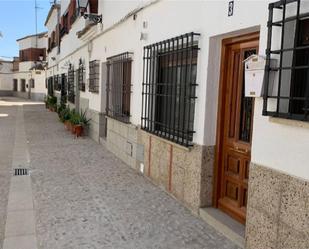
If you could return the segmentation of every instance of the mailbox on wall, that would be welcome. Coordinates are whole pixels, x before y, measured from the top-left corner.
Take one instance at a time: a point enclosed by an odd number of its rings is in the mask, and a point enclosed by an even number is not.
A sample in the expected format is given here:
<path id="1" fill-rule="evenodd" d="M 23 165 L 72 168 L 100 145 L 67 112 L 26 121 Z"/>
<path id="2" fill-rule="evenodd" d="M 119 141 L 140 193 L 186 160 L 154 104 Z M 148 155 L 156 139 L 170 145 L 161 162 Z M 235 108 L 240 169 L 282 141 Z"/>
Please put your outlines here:
<path id="1" fill-rule="evenodd" d="M 245 67 L 245 96 L 248 97 L 261 97 L 263 93 L 264 78 L 265 72 L 265 67 L 266 61 L 265 57 L 258 55 L 252 55 L 245 60 L 244 59 Z M 273 67 L 275 63 L 276 65 L 276 60 L 271 60 L 271 64 Z M 270 77 L 270 81 L 274 81 L 274 77 Z"/>

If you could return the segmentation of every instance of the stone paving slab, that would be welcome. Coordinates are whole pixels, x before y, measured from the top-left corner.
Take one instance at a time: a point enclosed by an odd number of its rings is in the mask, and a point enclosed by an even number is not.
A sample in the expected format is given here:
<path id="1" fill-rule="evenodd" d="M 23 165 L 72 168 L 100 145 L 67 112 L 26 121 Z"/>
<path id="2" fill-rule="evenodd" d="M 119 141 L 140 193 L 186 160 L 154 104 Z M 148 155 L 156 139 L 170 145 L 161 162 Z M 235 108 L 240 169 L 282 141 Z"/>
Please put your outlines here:
<path id="1" fill-rule="evenodd" d="M 116 158 L 102 146 L 87 138 L 74 139 L 72 135 L 66 131 L 55 113 L 48 112 L 43 106 L 23 106 L 26 137 L 29 143 L 32 190 L 34 198 L 36 229 L 38 248 L 47 249 L 82 249 L 86 248 L 143 249 L 192 249 L 239 249 L 231 241 L 221 235 L 198 218 L 194 216 L 178 202 L 152 183 Z"/>

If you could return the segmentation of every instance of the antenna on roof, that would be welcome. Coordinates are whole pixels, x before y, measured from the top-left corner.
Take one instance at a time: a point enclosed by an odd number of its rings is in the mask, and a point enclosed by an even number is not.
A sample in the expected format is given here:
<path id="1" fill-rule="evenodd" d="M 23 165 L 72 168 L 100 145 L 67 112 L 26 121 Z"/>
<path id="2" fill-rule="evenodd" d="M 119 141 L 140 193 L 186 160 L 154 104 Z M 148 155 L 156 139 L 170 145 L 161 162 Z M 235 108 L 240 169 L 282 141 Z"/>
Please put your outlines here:
<path id="1" fill-rule="evenodd" d="M 37 17 L 37 12 L 38 8 L 37 4 L 37 0 L 35 0 L 35 27 L 36 41 L 36 48 L 38 48 L 38 40 L 37 33 L 38 35 L 37 25 L 38 27 L 37 22 L 38 22 Z"/>

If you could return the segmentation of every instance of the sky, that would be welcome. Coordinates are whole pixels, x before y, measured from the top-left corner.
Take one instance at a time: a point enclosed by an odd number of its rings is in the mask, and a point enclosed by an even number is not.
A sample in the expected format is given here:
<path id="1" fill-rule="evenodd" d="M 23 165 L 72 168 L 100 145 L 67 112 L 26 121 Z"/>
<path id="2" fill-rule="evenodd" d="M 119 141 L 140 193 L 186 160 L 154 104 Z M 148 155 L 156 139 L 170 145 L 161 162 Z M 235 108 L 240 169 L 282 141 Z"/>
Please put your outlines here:
<path id="1" fill-rule="evenodd" d="M 1 12 L 0 17 L 0 31 L 4 37 L 0 37 L 0 57 L 9 57 L 18 56 L 19 51 L 18 44 L 16 41 L 18 39 L 31 34 L 35 34 L 35 0 L 0 0 L 0 8 Z M 38 33 L 46 31 L 44 25 L 50 6 L 50 0 L 37 0 L 38 10 Z M 5 59 L 10 59 L 8 58 L 2 58 Z"/>

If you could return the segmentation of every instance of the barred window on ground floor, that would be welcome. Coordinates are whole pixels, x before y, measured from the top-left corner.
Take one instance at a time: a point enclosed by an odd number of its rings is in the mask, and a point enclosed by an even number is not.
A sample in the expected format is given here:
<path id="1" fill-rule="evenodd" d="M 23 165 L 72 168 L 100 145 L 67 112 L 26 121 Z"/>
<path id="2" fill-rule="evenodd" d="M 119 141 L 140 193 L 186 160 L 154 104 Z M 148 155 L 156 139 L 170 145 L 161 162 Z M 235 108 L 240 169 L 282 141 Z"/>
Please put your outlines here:
<path id="1" fill-rule="evenodd" d="M 99 93 L 99 87 L 100 65 L 100 61 L 98 60 L 94 60 L 89 62 L 89 92 L 95 93 Z"/>
<path id="2" fill-rule="evenodd" d="M 278 1 L 269 5 L 268 40 L 266 54 L 266 71 L 264 93 L 263 115 L 299 120 L 304 121 L 309 121 L 309 27 L 309 12 L 304 13 L 302 8 L 305 1 L 301 0 L 290 0 L 288 1 Z"/>
<path id="3" fill-rule="evenodd" d="M 18 89 L 18 80 L 17 79 L 13 79 L 13 91 L 17 91 Z"/>
<path id="4" fill-rule="evenodd" d="M 78 71 L 77 69 L 78 79 L 78 86 L 80 91 L 85 91 L 85 70 L 84 65 L 82 61 L 80 61 Z"/>
<path id="5" fill-rule="evenodd" d="M 61 92 L 61 97 L 60 101 L 62 105 L 67 103 L 67 76 L 66 74 L 60 74 L 62 75 L 58 75 L 60 76 Z"/>
<path id="6" fill-rule="evenodd" d="M 58 91 L 58 77 L 59 76 L 55 75 L 53 77 L 53 86 L 55 91 Z"/>
<path id="7" fill-rule="evenodd" d="M 142 98 L 142 112 L 141 125 L 142 129 L 149 132 L 179 144 L 186 146 L 192 146 L 194 127 L 194 117 L 196 93 L 196 81 L 198 49 L 198 40 L 199 34 L 193 33 L 188 33 L 183 35 L 154 44 L 144 47 L 144 56 Z"/>
<path id="8" fill-rule="evenodd" d="M 111 117 L 126 123 L 130 121 L 130 108 L 131 86 L 131 80 L 132 58 L 133 54 L 128 52 L 111 57 L 107 58 L 107 97 L 106 114 Z"/>
<path id="9" fill-rule="evenodd" d="M 54 92 L 53 83 L 53 77 L 49 77 L 47 81 L 48 94 L 49 96 L 53 96 Z"/>
<path id="10" fill-rule="evenodd" d="M 74 104 L 75 102 L 75 74 L 74 69 L 72 64 L 70 64 L 68 72 L 68 95 L 67 97 L 68 101 Z"/>

